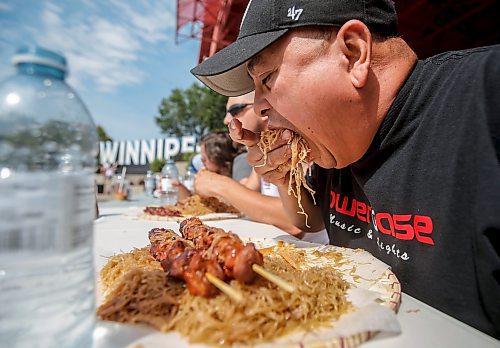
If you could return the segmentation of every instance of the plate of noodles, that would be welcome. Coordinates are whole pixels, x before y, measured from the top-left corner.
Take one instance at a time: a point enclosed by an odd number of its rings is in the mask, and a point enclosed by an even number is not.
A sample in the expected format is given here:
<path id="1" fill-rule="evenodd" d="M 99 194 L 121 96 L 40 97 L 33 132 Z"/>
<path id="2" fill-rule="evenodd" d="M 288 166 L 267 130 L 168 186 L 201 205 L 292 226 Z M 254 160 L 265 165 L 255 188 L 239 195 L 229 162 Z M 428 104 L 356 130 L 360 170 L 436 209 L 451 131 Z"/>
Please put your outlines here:
<path id="1" fill-rule="evenodd" d="M 214 197 L 206 197 L 195 194 L 195 195 L 190 196 L 174 205 L 156 206 L 151 206 L 145 207 L 139 215 L 139 218 L 147 220 L 162 221 L 177 221 L 179 222 L 189 217 L 195 216 L 205 221 L 212 220 L 217 220 L 232 219 L 241 217 L 242 215 L 238 210 Z"/>
<path id="2" fill-rule="evenodd" d="M 401 292 L 400 283 L 389 267 L 366 251 L 300 242 L 289 243 L 273 240 L 251 240 L 264 257 L 263 268 L 294 285 L 295 291 L 287 292 L 263 278 L 249 285 L 242 285 L 233 280 L 228 284 L 243 295 L 243 301 L 237 303 L 222 293 L 212 298 L 193 296 L 186 289 L 183 283 L 167 278 L 158 261 L 151 257 L 148 246 L 108 257 L 107 262 L 100 271 L 99 286 L 102 292 L 97 313 L 100 319 L 126 323 L 147 325 L 158 331 L 129 344 L 128 348 L 214 346 L 297 347 L 355 347 L 381 331 L 399 333 L 400 329 L 395 314 L 399 308 Z"/>

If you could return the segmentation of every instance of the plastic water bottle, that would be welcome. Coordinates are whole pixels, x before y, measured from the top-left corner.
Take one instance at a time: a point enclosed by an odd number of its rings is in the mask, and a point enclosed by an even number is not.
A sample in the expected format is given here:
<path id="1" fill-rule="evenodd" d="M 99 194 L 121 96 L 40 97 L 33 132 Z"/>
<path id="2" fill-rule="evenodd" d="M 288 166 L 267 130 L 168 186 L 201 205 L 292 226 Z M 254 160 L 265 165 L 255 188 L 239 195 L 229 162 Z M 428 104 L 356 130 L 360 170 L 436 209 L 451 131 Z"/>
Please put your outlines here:
<path id="1" fill-rule="evenodd" d="M 93 222 L 95 211 L 95 191 L 94 176 L 97 147 L 96 128 L 85 106 L 77 95 L 64 81 L 67 66 L 65 58 L 59 54 L 42 48 L 21 48 L 12 59 L 18 73 L 0 83 L 0 345 L 4 347 L 91 347 L 94 320 Z"/>
<path id="2" fill-rule="evenodd" d="M 194 184 L 195 174 L 188 168 L 184 174 L 182 182 L 185 187 L 192 192 L 194 192 Z"/>
<path id="3" fill-rule="evenodd" d="M 144 181 L 144 186 L 145 192 L 147 196 L 153 196 L 153 193 L 155 189 L 155 178 L 151 170 L 148 170 Z"/>
<path id="4" fill-rule="evenodd" d="M 179 181 L 179 175 L 178 170 L 173 159 L 168 159 L 166 163 L 162 169 L 161 176 L 161 197 L 164 204 L 169 205 L 174 205 L 177 203 L 178 195 L 178 189 L 173 185 L 174 181 Z"/>

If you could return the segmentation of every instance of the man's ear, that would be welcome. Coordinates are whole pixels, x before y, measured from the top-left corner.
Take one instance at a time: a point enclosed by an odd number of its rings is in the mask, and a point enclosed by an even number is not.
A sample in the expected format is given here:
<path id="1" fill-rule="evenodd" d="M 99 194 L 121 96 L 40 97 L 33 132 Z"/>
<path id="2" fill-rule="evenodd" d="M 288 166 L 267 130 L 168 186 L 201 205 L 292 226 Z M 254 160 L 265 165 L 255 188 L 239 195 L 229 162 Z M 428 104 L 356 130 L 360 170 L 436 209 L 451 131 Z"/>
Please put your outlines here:
<path id="1" fill-rule="evenodd" d="M 337 42 L 342 52 L 349 62 L 348 66 L 351 82 L 357 88 L 362 88 L 366 84 L 369 73 L 371 59 L 372 37 L 370 31 L 364 23 L 358 20 L 350 20 L 343 25 L 339 30 L 336 37 Z"/>

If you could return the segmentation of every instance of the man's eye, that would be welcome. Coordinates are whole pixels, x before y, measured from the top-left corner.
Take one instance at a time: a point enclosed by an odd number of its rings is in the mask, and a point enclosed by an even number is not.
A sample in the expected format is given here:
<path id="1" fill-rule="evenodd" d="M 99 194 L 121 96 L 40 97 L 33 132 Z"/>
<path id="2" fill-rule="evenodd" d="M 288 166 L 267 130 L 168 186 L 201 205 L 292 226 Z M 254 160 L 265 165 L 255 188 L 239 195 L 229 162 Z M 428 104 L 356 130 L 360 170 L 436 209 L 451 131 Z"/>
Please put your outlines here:
<path id="1" fill-rule="evenodd" d="M 262 80 L 262 84 L 267 86 L 267 84 L 270 80 L 272 75 L 271 73 L 269 74 L 263 79 Z"/>

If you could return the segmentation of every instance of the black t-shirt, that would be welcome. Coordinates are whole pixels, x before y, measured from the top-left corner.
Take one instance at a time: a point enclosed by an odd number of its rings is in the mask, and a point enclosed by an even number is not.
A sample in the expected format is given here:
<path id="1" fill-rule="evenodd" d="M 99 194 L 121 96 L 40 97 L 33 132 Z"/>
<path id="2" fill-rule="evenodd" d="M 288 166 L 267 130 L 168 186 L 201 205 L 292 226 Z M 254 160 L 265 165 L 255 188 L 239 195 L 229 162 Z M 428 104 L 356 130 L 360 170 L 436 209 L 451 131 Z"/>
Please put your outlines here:
<path id="1" fill-rule="evenodd" d="M 500 46 L 445 53 L 418 62 L 394 101 L 369 149 L 360 161 L 340 170 L 315 167 L 311 182 L 317 190 L 331 244 L 353 248 L 363 248 L 390 265 L 401 282 L 404 292 L 478 329 L 496 337 L 500 336 L 500 164 Z"/>

